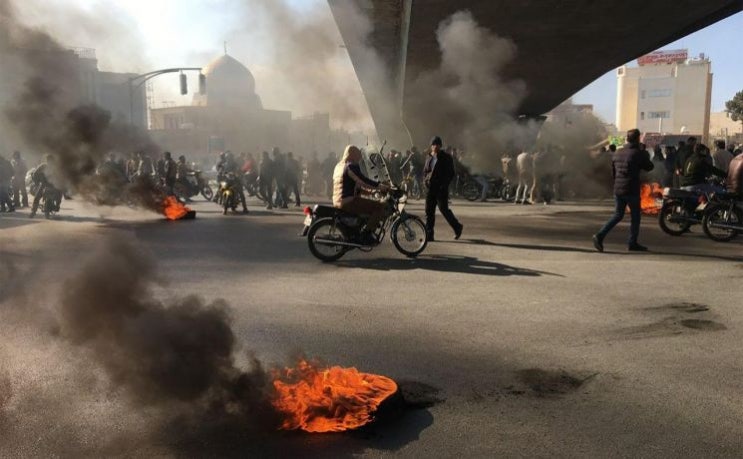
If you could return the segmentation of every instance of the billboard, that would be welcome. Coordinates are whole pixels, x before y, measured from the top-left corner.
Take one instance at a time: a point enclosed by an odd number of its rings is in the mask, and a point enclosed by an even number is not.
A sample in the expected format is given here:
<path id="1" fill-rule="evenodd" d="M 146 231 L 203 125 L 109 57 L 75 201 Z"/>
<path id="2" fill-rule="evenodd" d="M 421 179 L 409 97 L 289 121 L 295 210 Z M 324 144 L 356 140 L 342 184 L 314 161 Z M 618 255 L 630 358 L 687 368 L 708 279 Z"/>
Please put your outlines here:
<path id="1" fill-rule="evenodd" d="M 638 58 L 638 64 L 641 66 L 659 64 L 669 64 L 677 62 L 682 62 L 688 59 L 688 49 L 678 49 L 676 50 L 663 50 L 654 52 Z"/>

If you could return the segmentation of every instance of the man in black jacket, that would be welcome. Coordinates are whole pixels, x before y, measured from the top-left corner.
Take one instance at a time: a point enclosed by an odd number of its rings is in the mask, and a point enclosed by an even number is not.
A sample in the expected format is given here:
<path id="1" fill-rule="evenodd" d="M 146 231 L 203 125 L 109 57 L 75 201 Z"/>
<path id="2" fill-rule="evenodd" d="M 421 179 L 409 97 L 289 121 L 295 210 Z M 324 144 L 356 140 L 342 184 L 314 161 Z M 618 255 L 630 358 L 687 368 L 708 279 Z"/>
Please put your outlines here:
<path id="1" fill-rule="evenodd" d="M 612 158 L 612 166 L 614 181 L 614 192 L 616 205 L 614 215 L 593 238 L 593 245 L 599 252 L 603 252 L 603 241 L 606 236 L 624 217 L 626 207 L 630 206 L 631 218 L 631 229 L 628 247 L 628 251 L 647 251 L 647 248 L 637 243 L 639 233 L 641 217 L 640 194 L 641 185 L 640 180 L 640 174 L 642 170 L 651 171 L 654 167 L 649 154 L 640 143 L 640 132 L 637 128 L 627 132 L 627 144 L 621 149 L 616 151 Z"/>
<path id="2" fill-rule="evenodd" d="M 431 151 L 423 169 L 424 179 L 428 189 L 426 200 L 426 226 L 429 241 L 434 241 L 435 212 L 438 205 L 439 210 L 455 232 L 455 239 L 459 239 L 462 233 L 463 226 L 456 218 L 449 208 L 449 185 L 455 175 L 453 158 L 442 149 L 442 140 L 438 137 L 434 137 L 431 142 Z"/>

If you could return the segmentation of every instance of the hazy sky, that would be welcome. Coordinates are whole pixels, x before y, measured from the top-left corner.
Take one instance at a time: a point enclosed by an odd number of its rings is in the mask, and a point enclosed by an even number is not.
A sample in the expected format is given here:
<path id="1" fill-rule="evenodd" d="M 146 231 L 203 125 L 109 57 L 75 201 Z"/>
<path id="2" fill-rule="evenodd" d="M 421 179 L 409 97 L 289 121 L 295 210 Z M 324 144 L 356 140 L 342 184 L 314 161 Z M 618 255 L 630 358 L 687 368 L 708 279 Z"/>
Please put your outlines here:
<path id="1" fill-rule="evenodd" d="M 223 53 L 223 42 L 227 39 L 229 53 L 245 64 L 257 79 L 257 90 L 267 108 L 297 109 L 288 105 L 292 101 L 274 87 L 282 78 L 272 70 L 271 38 L 261 26 L 258 15 L 251 15 L 250 0 L 42 0 L 34 10 L 33 2 L 19 2 L 27 11 L 28 16 L 43 25 L 47 25 L 40 12 L 63 11 L 78 8 L 95 16 L 113 18 L 118 25 L 104 40 L 69 28 L 74 19 L 50 26 L 58 28 L 58 35 L 68 46 L 97 47 L 101 67 L 107 70 L 126 71 L 143 71 L 172 66 L 202 66 Z M 712 107 L 714 111 L 723 110 L 725 101 L 743 88 L 743 55 L 741 51 L 743 24 L 743 13 L 732 17 L 665 47 L 665 49 L 688 48 L 691 55 L 706 54 L 711 58 L 714 77 Z M 615 114 L 616 77 L 614 69 L 575 95 L 574 102 L 594 104 L 597 113 L 607 122 L 613 122 Z M 166 101 L 178 104 L 190 103 L 191 96 L 183 98 L 177 93 L 177 76 L 158 78 L 154 93 L 159 103 Z M 331 16 L 326 0 L 287 0 L 301 20 L 311 11 L 320 11 L 320 15 Z M 335 78 L 356 80 L 353 69 L 338 36 L 339 43 Z M 352 83 L 350 97 L 356 103 L 366 106 L 357 83 Z M 123 41 L 118 38 L 118 31 L 128 31 L 129 39 Z"/>

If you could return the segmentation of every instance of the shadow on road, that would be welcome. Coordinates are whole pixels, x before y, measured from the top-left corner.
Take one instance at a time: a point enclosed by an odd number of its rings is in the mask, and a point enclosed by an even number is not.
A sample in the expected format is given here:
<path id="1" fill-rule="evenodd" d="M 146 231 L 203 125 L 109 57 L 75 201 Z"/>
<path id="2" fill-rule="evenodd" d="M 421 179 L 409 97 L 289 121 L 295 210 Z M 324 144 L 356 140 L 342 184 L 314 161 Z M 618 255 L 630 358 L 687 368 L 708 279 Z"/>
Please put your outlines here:
<path id="1" fill-rule="evenodd" d="M 28 214 L 15 213 L 7 214 L 7 213 L 0 216 L 0 229 L 8 229 L 20 227 L 30 225 L 39 222 L 33 220 L 28 217 Z"/>
<path id="2" fill-rule="evenodd" d="M 538 250 L 549 251 L 564 252 L 593 253 L 595 250 L 573 247 L 563 246 L 545 245 L 523 244 L 517 244 L 497 243 L 481 239 L 469 239 L 462 242 L 478 245 L 509 248 L 531 250 Z"/>
<path id="3" fill-rule="evenodd" d="M 370 269 L 389 271 L 394 270 L 412 270 L 419 269 L 432 271 L 495 276 L 519 276 L 536 277 L 544 275 L 564 277 L 560 274 L 515 267 L 500 263 L 480 260 L 473 257 L 441 255 L 419 257 L 415 259 L 404 259 L 390 258 L 349 260 L 337 262 L 338 267 Z"/>

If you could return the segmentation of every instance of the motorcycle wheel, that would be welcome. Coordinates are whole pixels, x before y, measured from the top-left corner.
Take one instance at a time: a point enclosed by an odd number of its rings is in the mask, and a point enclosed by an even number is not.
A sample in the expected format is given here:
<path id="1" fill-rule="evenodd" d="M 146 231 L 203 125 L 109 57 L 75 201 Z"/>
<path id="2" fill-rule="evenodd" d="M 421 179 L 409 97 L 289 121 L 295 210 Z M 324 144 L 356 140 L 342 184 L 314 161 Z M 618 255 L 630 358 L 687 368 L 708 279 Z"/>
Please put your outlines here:
<path id="1" fill-rule="evenodd" d="M 730 208 L 719 206 L 714 206 L 706 210 L 702 223 L 704 233 L 712 240 L 718 242 L 728 242 L 735 238 L 739 232 L 733 229 L 715 228 L 713 224 L 731 224 L 743 227 L 743 213 L 739 208 L 734 207 L 729 219 L 727 214 Z"/>
<path id="2" fill-rule="evenodd" d="M 391 228 L 391 238 L 394 245 L 399 252 L 410 258 L 414 258 L 424 251 L 427 246 L 427 234 L 425 224 L 419 217 L 407 215 L 400 218 L 394 222 Z"/>
<path id="3" fill-rule="evenodd" d="M 226 196 L 228 197 L 223 196 L 222 198 L 223 206 L 223 215 L 227 215 L 228 211 L 232 206 L 231 202 L 233 198 L 230 196 Z"/>
<path id="4" fill-rule="evenodd" d="M 515 188 L 513 185 L 507 184 L 508 185 L 503 185 L 503 186 L 500 193 L 501 194 L 501 198 L 503 201 L 510 202 L 514 200 L 515 196 Z"/>
<path id="5" fill-rule="evenodd" d="M 672 236 L 680 236 L 686 232 L 691 225 L 689 222 L 673 222 L 669 220 L 676 214 L 675 209 L 683 205 L 684 204 L 672 201 L 664 203 L 659 213 L 659 226 L 664 232 Z"/>
<path id="6" fill-rule="evenodd" d="M 201 192 L 202 196 L 208 201 L 211 201 L 213 198 L 213 192 L 212 188 L 208 185 L 206 185 L 202 188 Z"/>
<path id="7" fill-rule="evenodd" d="M 309 249 L 313 256 L 324 262 L 331 262 L 336 261 L 342 257 L 349 249 L 343 246 L 324 243 L 316 243 L 320 239 L 326 241 L 332 241 L 347 242 L 347 238 L 331 217 L 317 220 L 310 228 L 307 236 Z"/>
<path id="8" fill-rule="evenodd" d="M 410 192 L 409 197 L 410 197 L 415 200 L 420 200 L 422 197 L 422 193 L 421 188 L 417 183 L 413 183 L 410 187 Z"/>
<path id="9" fill-rule="evenodd" d="M 462 196 L 469 201 L 476 201 L 480 196 L 481 192 L 477 183 L 473 182 L 467 182 L 463 187 L 462 192 Z"/>

